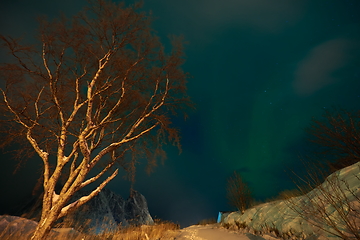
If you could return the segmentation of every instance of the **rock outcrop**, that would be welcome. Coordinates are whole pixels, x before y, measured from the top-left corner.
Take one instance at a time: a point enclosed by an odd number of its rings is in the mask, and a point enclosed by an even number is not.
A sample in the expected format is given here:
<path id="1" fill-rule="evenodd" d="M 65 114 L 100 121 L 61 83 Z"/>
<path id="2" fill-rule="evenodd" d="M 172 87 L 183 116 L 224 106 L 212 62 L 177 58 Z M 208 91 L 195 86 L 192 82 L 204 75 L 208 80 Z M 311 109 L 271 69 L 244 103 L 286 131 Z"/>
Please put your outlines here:
<path id="1" fill-rule="evenodd" d="M 129 198 L 125 200 L 119 195 L 107 189 L 103 189 L 98 195 L 69 215 L 58 221 L 58 226 L 73 228 L 82 232 L 93 232 L 98 233 L 107 230 L 114 230 L 118 228 L 118 226 L 141 225 L 152 225 L 154 222 L 149 212 L 146 199 L 143 195 L 136 191 L 132 191 Z M 30 219 L 37 221 L 40 219 L 41 207 L 41 197 L 36 202 L 32 201 L 32 206 L 28 206 L 23 210 L 21 216 Z M 73 202 L 81 197 L 90 193 L 90 191 L 77 191 L 70 201 Z"/>

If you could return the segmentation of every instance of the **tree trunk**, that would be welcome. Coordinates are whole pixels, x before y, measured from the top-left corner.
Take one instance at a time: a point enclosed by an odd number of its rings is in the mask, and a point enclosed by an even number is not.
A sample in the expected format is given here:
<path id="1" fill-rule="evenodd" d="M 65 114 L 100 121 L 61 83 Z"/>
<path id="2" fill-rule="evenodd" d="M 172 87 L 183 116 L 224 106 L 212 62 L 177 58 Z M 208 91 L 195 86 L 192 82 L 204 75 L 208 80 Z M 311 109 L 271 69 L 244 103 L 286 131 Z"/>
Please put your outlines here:
<path id="1" fill-rule="evenodd" d="M 40 220 L 32 237 L 31 236 L 31 240 L 42 240 L 46 239 L 50 232 L 52 228 L 52 227 L 57 219 L 55 215 L 50 213 L 45 218 Z"/>

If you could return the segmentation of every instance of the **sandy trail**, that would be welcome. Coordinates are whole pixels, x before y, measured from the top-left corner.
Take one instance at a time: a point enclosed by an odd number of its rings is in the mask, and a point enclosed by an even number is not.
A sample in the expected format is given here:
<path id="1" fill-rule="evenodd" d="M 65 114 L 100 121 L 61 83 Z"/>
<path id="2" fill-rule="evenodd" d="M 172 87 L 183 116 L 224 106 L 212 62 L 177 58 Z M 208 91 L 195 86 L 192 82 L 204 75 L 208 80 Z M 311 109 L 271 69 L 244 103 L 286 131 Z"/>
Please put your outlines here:
<path id="1" fill-rule="evenodd" d="M 212 225 L 208 225 L 204 226 L 195 225 L 187 228 L 181 229 L 181 233 L 176 237 L 176 240 L 223 240 L 221 239 L 228 240 L 265 240 L 265 238 L 248 233 L 238 233 L 226 230 L 226 229 L 216 227 Z"/>

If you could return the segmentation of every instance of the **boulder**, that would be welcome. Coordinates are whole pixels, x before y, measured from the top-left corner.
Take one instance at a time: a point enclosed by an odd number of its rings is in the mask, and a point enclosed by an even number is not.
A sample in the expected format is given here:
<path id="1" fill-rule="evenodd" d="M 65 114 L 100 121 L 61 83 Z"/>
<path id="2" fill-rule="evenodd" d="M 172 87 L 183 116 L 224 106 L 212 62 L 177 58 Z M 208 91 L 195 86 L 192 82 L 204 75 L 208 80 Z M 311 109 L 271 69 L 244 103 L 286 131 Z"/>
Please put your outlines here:
<path id="1" fill-rule="evenodd" d="M 19 217 L 16 216 L 2 215 L 0 217 L 0 239 L 7 239 L 5 238 L 12 236 L 12 237 L 23 236 L 25 240 L 25 238 L 30 238 L 32 233 L 35 229 L 37 225 L 37 222 Z"/>
<path id="2" fill-rule="evenodd" d="M 5 215 L 0 215 L 0 239 L 15 239 L 19 240 L 26 239 L 31 239 L 32 234 L 35 230 L 38 223 L 34 221 L 27 219 L 15 216 Z M 48 239 L 73 239 L 81 237 L 81 233 L 71 228 L 55 228 L 51 230 Z"/>

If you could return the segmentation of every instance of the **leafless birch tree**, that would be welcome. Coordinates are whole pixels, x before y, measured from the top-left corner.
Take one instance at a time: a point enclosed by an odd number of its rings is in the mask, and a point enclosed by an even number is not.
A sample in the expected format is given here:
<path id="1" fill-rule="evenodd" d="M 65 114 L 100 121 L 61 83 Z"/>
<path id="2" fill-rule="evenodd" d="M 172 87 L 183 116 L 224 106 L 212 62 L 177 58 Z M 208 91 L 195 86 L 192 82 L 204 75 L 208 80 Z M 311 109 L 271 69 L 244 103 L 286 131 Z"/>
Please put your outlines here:
<path id="1" fill-rule="evenodd" d="M 145 157 L 151 165 L 155 165 L 158 156 L 164 155 L 162 148 L 164 143 L 170 142 L 179 146 L 178 131 L 171 126 L 171 117 L 186 108 L 190 102 L 186 94 L 186 75 L 180 68 L 183 62 L 182 42 L 173 38 L 173 49 L 167 54 L 158 38 L 154 34 L 150 26 L 150 17 L 139 10 L 139 6 L 128 7 L 103 0 L 90 1 L 90 7 L 70 19 L 63 17 L 51 21 L 41 20 L 37 46 L 22 45 L 18 40 L 0 35 L 2 45 L 13 59 L 9 62 L 1 65 L 1 78 L 5 83 L 5 87 L 1 89 L 5 121 L 2 126 L 8 130 L 8 137 L 15 140 L 25 139 L 27 143 L 41 159 L 43 164 L 43 183 L 44 193 L 41 218 L 32 239 L 45 239 L 55 221 L 87 202 L 97 194 L 118 174 L 118 170 L 121 166 L 130 171 L 139 157 Z M 68 202 L 73 193 L 100 179 L 96 188 L 90 194 L 72 202 Z M 65 180 L 61 192 L 55 192 L 55 184 L 65 176 Z M 88 176 L 91 170 L 99 172 L 93 176 Z"/>
<path id="2" fill-rule="evenodd" d="M 231 206 L 235 206 L 242 213 L 251 206 L 252 200 L 252 194 L 250 189 L 247 183 L 246 183 L 238 172 L 234 171 L 234 172 L 233 176 L 228 179 L 227 186 L 227 197 Z"/>

